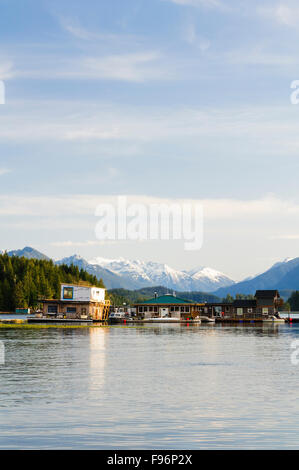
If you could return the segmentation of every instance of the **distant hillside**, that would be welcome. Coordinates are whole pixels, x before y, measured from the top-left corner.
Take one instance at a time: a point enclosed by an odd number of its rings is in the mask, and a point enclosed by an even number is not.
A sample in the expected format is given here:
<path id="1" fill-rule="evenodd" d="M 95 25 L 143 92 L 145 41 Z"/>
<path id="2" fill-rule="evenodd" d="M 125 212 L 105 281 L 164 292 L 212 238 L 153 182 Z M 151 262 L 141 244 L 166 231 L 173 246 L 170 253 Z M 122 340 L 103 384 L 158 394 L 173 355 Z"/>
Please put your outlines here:
<path id="1" fill-rule="evenodd" d="M 153 298 L 156 292 L 158 296 L 164 295 L 166 293 L 172 293 L 174 292 L 176 296 L 187 300 L 191 300 L 197 302 L 219 302 L 220 300 L 218 297 L 212 294 L 200 292 L 182 292 L 170 290 L 162 286 L 158 286 L 154 287 L 147 287 L 136 290 L 116 289 L 112 289 L 107 292 L 111 297 L 114 304 L 120 305 L 125 302 L 130 304 Z"/>
<path id="2" fill-rule="evenodd" d="M 240 282 L 228 287 L 221 288 L 215 291 L 214 294 L 220 297 L 226 297 L 227 294 L 234 295 L 239 294 L 255 294 L 256 290 L 270 289 L 287 290 L 299 290 L 299 257 L 291 260 L 287 260 L 275 264 L 267 271 L 253 278 Z"/>

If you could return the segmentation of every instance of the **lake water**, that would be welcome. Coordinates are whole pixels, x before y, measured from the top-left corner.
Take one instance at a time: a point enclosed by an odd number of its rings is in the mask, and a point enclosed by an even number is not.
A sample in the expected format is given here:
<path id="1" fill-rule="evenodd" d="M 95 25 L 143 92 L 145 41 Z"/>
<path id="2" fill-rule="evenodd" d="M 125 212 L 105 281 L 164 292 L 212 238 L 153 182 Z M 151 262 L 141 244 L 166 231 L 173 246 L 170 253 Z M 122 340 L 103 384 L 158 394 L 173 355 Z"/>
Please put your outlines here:
<path id="1" fill-rule="evenodd" d="M 291 363 L 291 342 L 299 338 L 299 325 L 235 326 L 207 326 L 155 325 L 89 328 L 77 329 L 0 329 L 0 340 L 4 341 L 6 361 L 0 368 L 0 448 L 13 449 L 48 448 L 107 449 L 164 449 L 299 448 L 299 367 Z"/>

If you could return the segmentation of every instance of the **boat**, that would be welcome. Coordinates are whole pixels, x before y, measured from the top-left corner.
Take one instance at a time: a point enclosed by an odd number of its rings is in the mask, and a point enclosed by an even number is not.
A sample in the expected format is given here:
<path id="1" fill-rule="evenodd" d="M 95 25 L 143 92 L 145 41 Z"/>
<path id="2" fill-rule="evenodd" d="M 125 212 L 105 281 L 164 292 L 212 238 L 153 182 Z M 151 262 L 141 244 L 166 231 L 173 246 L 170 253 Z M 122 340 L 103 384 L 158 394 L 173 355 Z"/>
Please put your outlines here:
<path id="1" fill-rule="evenodd" d="M 213 323 L 214 325 L 215 321 L 215 318 L 208 317 L 206 316 L 200 316 L 200 319 L 202 323 Z"/>
<path id="2" fill-rule="evenodd" d="M 127 320 L 130 318 L 125 312 L 121 311 L 110 312 L 108 320 L 112 323 L 122 323 L 125 321 L 123 320 Z"/>
<path id="3" fill-rule="evenodd" d="M 200 318 L 192 319 L 179 319 L 181 318 L 162 316 L 164 317 L 150 317 L 143 320 L 143 322 L 163 323 L 188 323 L 186 324 L 193 323 L 200 324 L 201 322 Z"/>
<path id="4" fill-rule="evenodd" d="M 274 315 L 266 319 L 263 319 L 263 322 L 270 323 L 285 323 L 286 321 L 287 320 L 278 316 L 274 316 Z"/>

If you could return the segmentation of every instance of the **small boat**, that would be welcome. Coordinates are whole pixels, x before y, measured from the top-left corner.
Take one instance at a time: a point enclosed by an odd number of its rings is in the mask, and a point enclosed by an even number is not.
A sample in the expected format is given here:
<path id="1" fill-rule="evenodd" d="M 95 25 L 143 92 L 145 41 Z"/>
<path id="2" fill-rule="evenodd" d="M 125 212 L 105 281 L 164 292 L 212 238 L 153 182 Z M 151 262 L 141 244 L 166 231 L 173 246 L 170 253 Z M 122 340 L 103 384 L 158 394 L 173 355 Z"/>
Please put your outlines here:
<path id="1" fill-rule="evenodd" d="M 273 315 L 273 316 L 270 317 L 266 319 L 263 319 L 263 322 L 270 323 L 285 323 L 286 321 L 286 319 L 282 318 L 278 316 L 278 317 Z"/>
<path id="2" fill-rule="evenodd" d="M 194 319 L 189 319 L 187 320 L 174 317 L 169 317 L 165 316 L 163 317 L 152 317 L 144 319 L 143 322 L 165 323 L 187 323 L 185 324 L 193 323 L 200 324 L 201 322 L 202 321 L 198 318 Z"/>
<path id="3" fill-rule="evenodd" d="M 200 316 L 200 319 L 202 323 L 215 323 L 215 318 L 211 318 L 206 316 Z"/>

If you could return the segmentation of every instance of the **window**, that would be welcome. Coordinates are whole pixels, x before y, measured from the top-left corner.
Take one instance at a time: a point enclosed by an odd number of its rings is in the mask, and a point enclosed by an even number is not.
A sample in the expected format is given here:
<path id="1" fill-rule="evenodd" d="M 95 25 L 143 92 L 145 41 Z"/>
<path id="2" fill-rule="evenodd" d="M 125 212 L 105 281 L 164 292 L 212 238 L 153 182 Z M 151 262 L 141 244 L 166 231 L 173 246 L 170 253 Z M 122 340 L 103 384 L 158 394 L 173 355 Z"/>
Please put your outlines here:
<path id="1" fill-rule="evenodd" d="M 190 309 L 189 307 L 185 307 L 185 312 L 189 313 Z"/>
<path id="2" fill-rule="evenodd" d="M 144 307 L 144 312 L 147 312 L 148 311 L 148 307 Z"/>
<path id="3" fill-rule="evenodd" d="M 143 307 L 140 307 L 138 308 L 140 313 L 144 312 L 143 311 Z"/>
<path id="4" fill-rule="evenodd" d="M 86 308 L 82 308 L 81 311 L 81 313 L 82 315 L 86 315 Z"/>
<path id="5" fill-rule="evenodd" d="M 48 305 L 48 313 L 57 314 L 58 312 L 58 306 L 56 305 Z"/>
<path id="6" fill-rule="evenodd" d="M 170 309 L 171 312 L 174 312 L 175 311 L 175 307 L 172 306 Z"/>
<path id="7" fill-rule="evenodd" d="M 267 315 L 268 313 L 268 308 L 262 308 L 262 313 L 263 315 Z"/>
<path id="8" fill-rule="evenodd" d="M 67 313 L 76 313 L 76 307 L 67 307 Z"/>
<path id="9" fill-rule="evenodd" d="M 243 315 L 243 308 L 237 308 L 237 315 Z"/>
<path id="10" fill-rule="evenodd" d="M 153 307 L 149 307 L 149 312 L 152 312 L 153 311 Z"/>
<path id="11" fill-rule="evenodd" d="M 64 287 L 63 290 L 63 299 L 73 299 L 73 294 L 74 288 L 72 287 Z"/>
<path id="12" fill-rule="evenodd" d="M 154 307 L 154 312 L 157 313 L 158 311 L 158 307 Z"/>
<path id="13" fill-rule="evenodd" d="M 181 312 L 185 312 L 185 307 L 181 307 Z"/>
<path id="14" fill-rule="evenodd" d="M 248 313 L 252 313 L 253 311 L 253 309 L 251 308 L 249 308 L 247 309 Z"/>

